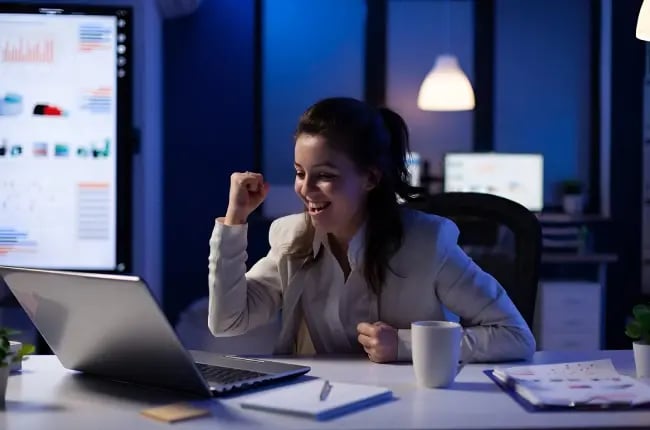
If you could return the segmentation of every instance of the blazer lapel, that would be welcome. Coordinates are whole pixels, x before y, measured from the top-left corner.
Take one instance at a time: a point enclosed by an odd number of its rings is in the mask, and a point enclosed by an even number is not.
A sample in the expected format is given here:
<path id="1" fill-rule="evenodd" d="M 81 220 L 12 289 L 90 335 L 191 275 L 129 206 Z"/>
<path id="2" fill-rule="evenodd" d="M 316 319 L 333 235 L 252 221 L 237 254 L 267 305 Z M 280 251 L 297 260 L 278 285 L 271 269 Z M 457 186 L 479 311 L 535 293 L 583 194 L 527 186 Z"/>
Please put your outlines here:
<path id="1" fill-rule="evenodd" d="M 300 269 L 304 263 L 296 263 L 295 272 L 287 284 L 286 289 L 283 294 L 283 302 L 281 314 L 282 322 L 282 327 L 275 350 L 275 354 L 292 354 L 294 349 L 294 345 L 302 314 L 300 307 L 300 301 L 305 285 L 305 277 L 306 271 Z"/>

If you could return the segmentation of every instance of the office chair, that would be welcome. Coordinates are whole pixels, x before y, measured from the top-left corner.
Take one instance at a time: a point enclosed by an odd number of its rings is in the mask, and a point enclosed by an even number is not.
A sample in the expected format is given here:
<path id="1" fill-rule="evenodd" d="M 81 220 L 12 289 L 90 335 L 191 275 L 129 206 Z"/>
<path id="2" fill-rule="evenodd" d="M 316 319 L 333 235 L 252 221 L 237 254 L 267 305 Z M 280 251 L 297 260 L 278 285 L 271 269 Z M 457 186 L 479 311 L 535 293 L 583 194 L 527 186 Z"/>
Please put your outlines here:
<path id="1" fill-rule="evenodd" d="M 537 217 L 522 205 L 513 201 L 496 195 L 468 192 L 449 192 L 429 196 L 406 204 L 410 207 L 448 218 L 456 223 L 460 231 L 459 244 L 481 268 L 496 278 L 502 285 L 528 324 L 532 329 L 538 284 L 541 255 L 541 227 Z M 509 236 L 512 240 L 509 252 L 500 239 Z"/>

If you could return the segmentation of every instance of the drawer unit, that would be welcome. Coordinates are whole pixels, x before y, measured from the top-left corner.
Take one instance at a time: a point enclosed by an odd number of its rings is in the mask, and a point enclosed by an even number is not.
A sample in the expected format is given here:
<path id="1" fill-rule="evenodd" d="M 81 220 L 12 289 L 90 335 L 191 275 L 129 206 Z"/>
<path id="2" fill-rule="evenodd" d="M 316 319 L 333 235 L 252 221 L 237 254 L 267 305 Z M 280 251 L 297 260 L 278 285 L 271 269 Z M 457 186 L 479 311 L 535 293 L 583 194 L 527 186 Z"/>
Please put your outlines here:
<path id="1" fill-rule="evenodd" d="M 539 285 L 534 328 L 539 350 L 598 350 L 601 346 L 602 318 L 602 290 L 600 284 L 586 281 L 542 281 Z"/>

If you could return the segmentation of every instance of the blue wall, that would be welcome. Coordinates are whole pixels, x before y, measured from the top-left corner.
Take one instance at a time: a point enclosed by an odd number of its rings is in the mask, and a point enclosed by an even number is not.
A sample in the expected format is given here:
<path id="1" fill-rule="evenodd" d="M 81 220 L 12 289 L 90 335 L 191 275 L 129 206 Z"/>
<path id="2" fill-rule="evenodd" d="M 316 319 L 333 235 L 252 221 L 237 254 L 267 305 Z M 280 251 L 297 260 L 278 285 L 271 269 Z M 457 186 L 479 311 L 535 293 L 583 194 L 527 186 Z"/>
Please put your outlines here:
<path id="1" fill-rule="evenodd" d="M 263 170 L 266 181 L 275 184 L 292 184 L 294 179 L 293 164 L 293 134 L 299 117 L 306 108 L 321 98 L 335 96 L 363 97 L 364 36 L 366 11 L 365 0 L 313 0 L 307 1 L 285 0 L 266 0 L 264 4 L 262 19 L 263 39 Z"/>
<path id="2" fill-rule="evenodd" d="M 208 242 L 215 218 L 224 214 L 227 207 L 230 173 L 235 170 L 251 170 L 253 166 L 253 69 L 254 0 L 220 0 L 216 1 L 204 1 L 198 11 L 187 17 L 166 21 L 164 25 L 164 57 L 165 85 L 164 130 L 165 134 L 164 157 L 165 175 L 161 179 L 164 183 L 164 271 L 165 289 L 164 304 L 168 315 L 173 321 L 178 312 L 192 300 L 207 295 L 207 272 Z"/>
<path id="3" fill-rule="evenodd" d="M 434 64 L 435 58 L 441 54 L 450 53 L 457 56 L 461 67 L 472 83 L 474 67 L 474 21 L 472 0 L 430 1 L 413 0 L 389 0 L 388 5 L 387 34 L 387 80 L 386 103 L 403 116 L 407 123 L 411 134 L 411 148 L 431 163 L 432 173 L 442 173 L 442 156 L 449 151 L 472 151 L 473 112 L 433 112 L 420 110 L 417 106 L 417 97 L 421 83 Z"/>
<path id="4" fill-rule="evenodd" d="M 577 178 L 587 182 L 590 138 L 590 38 L 590 12 L 591 0 L 497 0 L 495 4 L 495 69 L 494 140 L 495 150 L 505 152 L 541 152 L 545 159 L 545 202 L 558 203 L 557 185 L 560 180 Z"/>

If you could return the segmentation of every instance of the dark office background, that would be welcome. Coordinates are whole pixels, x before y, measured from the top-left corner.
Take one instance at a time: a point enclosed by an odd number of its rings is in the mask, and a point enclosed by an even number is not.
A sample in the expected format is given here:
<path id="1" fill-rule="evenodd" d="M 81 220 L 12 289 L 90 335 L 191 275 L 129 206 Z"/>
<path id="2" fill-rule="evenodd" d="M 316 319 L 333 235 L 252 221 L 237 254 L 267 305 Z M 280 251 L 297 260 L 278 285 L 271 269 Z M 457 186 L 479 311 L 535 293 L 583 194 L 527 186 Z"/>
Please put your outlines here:
<path id="1" fill-rule="evenodd" d="M 492 120 L 492 127 L 474 128 L 471 113 L 453 115 L 418 111 L 414 103 L 420 78 L 431 66 L 443 28 L 432 30 L 429 23 L 439 21 L 444 2 L 416 0 L 368 1 L 384 4 L 385 45 L 386 53 L 385 102 L 404 115 L 412 128 L 414 149 L 433 160 L 446 150 L 494 149 L 500 151 L 542 152 L 545 157 L 545 191 L 549 205 L 557 204 L 557 182 L 573 176 L 599 187 L 600 156 L 611 163 L 611 221 L 602 228 L 600 247 L 619 254 L 619 262 L 610 268 L 607 295 L 608 347 L 627 347 L 621 330 L 631 302 L 640 296 L 640 222 L 643 43 L 632 36 L 641 1 L 612 2 L 611 41 L 611 153 L 600 154 L 600 76 L 598 68 L 600 39 L 600 1 L 514 0 L 453 0 L 453 44 L 468 75 L 475 82 L 479 107 L 487 106 L 480 115 Z M 233 0 L 203 3 L 197 14 L 164 22 L 164 144 L 163 269 L 165 309 L 172 320 L 190 302 L 206 293 L 207 242 L 215 216 L 225 213 L 229 172 L 258 167 L 260 154 L 255 151 L 264 136 L 261 169 L 279 183 L 290 181 L 291 136 L 255 134 L 260 122 L 266 125 L 260 107 L 295 110 L 285 121 L 295 120 L 317 85 L 336 85 L 361 98 L 364 94 L 365 26 L 364 1 L 329 2 L 329 15 L 312 2 Z M 473 22 L 481 23 L 493 40 L 491 59 L 474 50 Z M 263 79 L 266 89 L 255 88 L 261 70 L 285 79 Z M 264 53 L 255 39 L 266 35 L 262 45 L 275 50 Z M 351 57 L 334 64 L 335 53 Z M 493 78 L 475 81 L 475 71 Z M 267 237 L 251 235 L 250 240 L 264 243 Z M 487 69 L 476 68 L 476 60 L 489 63 Z M 493 96 L 488 100 L 478 98 L 481 93 Z M 363 58 L 352 58 L 356 49 Z M 261 94 L 273 98 L 262 101 Z"/>

